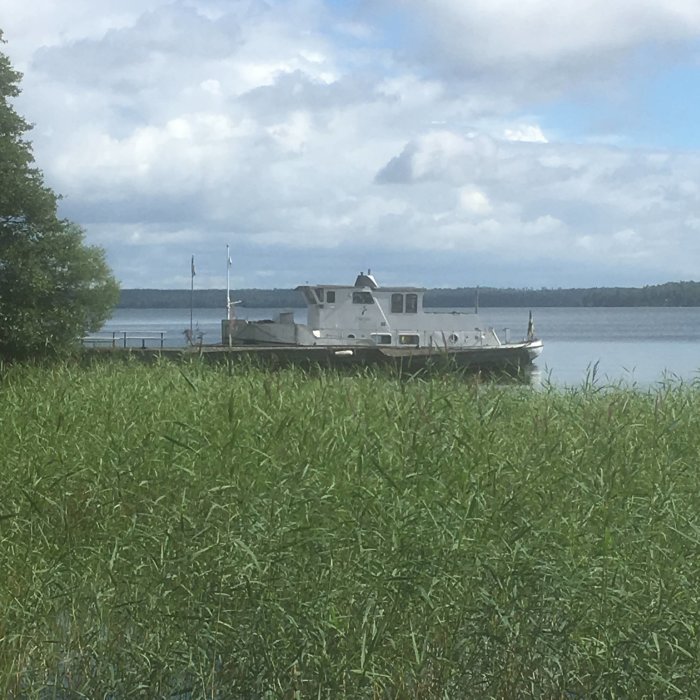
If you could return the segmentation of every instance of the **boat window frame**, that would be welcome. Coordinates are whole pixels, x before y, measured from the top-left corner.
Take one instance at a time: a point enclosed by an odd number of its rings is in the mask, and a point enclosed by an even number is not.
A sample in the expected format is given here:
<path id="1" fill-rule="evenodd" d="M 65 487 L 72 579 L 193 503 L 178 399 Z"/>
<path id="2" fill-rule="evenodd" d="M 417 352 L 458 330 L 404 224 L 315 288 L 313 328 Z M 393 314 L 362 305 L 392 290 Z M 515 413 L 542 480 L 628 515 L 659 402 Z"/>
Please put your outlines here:
<path id="1" fill-rule="evenodd" d="M 365 305 L 374 304 L 375 302 L 371 292 L 363 290 L 355 290 L 352 294 L 352 304 Z"/>
<path id="2" fill-rule="evenodd" d="M 399 314 L 400 313 L 404 313 L 404 295 L 401 293 L 392 293 L 391 298 L 391 313 Z"/>
<path id="3" fill-rule="evenodd" d="M 420 345 L 420 335 L 413 333 L 400 333 L 398 337 L 398 341 L 399 345 L 406 346 L 416 346 L 416 347 Z"/>
<path id="4" fill-rule="evenodd" d="M 413 314 L 418 313 L 418 294 L 414 293 L 409 293 L 405 295 L 405 313 Z"/>
<path id="5" fill-rule="evenodd" d="M 389 333 L 372 333 L 370 336 L 375 344 L 380 345 L 392 345 L 392 335 Z"/>
<path id="6" fill-rule="evenodd" d="M 326 303 L 333 304 L 336 302 L 336 294 L 335 290 L 327 290 L 326 293 Z"/>

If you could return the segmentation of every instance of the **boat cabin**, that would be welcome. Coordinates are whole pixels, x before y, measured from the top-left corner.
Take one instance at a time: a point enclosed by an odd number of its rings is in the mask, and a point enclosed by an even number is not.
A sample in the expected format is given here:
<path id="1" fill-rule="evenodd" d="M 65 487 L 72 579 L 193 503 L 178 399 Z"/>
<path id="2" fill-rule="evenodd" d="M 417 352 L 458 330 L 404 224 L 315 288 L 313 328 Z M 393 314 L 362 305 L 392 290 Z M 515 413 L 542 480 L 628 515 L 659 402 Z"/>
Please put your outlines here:
<path id="1" fill-rule="evenodd" d="M 338 330 L 339 339 L 343 330 L 345 338 L 351 340 L 365 337 L 380 345 L 394 345 L 391 330 L 406 328 L 401 345 L 417 345 L 420 341 L 415 337 L 416 318 L 423 305 L 424 288 L 379 288 L 371 273 L 359 275 L 354 286 L 331 285 L 317 286 L 304 285 L 296 288 L 302 292 L 307 304 L 307 324 L 311 329 Z"/>
<path id="2" fill-rule="evenodd" d="M 484 344 L 486 336 L 475 313 L 453 312 L 426 312 L 423 307 L 424 288 L 412 287 L 380 287 L 369 271 L 358 275 L 354 285 L 302 285 L 296 288 L 303 293 L 307 306 L 307 326 L 318 341 L 345 343 L 368 343 L 384 346 L 415 347 Z M 491 331 L 491 342 L 499 343 Z"/>

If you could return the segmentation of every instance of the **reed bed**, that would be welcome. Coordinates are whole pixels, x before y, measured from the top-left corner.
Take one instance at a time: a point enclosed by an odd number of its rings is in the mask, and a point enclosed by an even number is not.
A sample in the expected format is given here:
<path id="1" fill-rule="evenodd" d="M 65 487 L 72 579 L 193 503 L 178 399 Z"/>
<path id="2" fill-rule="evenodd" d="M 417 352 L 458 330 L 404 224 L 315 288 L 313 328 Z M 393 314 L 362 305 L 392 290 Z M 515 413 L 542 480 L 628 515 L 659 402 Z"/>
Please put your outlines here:
<path id="1" fill-rule="evenodd" d="M 329 372 L 216 367 L 199 364 L 105 362 L 84 366 L 0 368 L 0 696 L 11 698 L 645 698 L 700 697 L 698 630 L 700 618 L 700 388 L 671 382 L 650 390 L 600 386 L 595 380 L 575 389 L 498 386 L 448 374 L 410 378 L 371 372 L 345 376 Z"/>

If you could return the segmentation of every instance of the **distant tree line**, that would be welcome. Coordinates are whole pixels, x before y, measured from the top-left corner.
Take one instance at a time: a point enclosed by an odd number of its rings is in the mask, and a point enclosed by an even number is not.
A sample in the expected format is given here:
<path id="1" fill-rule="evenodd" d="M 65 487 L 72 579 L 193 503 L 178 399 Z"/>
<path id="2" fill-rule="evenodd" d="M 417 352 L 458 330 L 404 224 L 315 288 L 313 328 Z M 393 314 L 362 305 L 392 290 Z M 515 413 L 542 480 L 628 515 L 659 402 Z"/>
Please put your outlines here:
<path id="1" fill-rule="evenodd" d="M 424 302 L 427 308 L 474 307 L 477 303 L 482 307 L 563 307 L 700 306 L 700 282 L 682 281 L 641 287 L 556 288 L 526 289 L 485 287 L 481 288 L 469 287 L 450 289 L 431 289 L 426 291 Z M 191 290 L 135 289 L 122 289 L 118 306 L 122 308 L 189 308 L 191 301 Z M 252 308 L 303 308 L 305 303 L 301 292 L 291 289 L 239 289 L 231 291 L 231 300 L 240 301 L 242 306 Z M 226 290 L 212 289 L 194 290 L 191 302 L 195 308 L 226 308 Z"/>
<path id="2" fill-rule="evenodd" d="M 640 287 L 554 288 L 528 289 L 500 288 L 482 288 L 477 291 L 475 288 L 437 289 L 426 292 L 425 299 L 425 306 L 438 308 L 454 306 L 471 306 L 475 304 L 478 292 L 479 306 L 490 307 L 621 307 L 644 306 L 656 307 L 671 306 L 700 306 L 700 282 L 682 281 Z"/>
<path id="3" fill-rule="evenodd" d="M 468 287 L 452 289 L 432 289 L 425 292 L 424 305 L 429 308 L 468 307 L 501 307 L 582 306 L 585 289 L 545 289 L 483 288 Z"/>
<path id="4" fill-rule="evenodd" d="M 681 281 L 637 288 L 603 288 L 587 290 L 585 306 L 644 306 L 693 307 L 700 306 L 700 282 L 688 281 Z"/>

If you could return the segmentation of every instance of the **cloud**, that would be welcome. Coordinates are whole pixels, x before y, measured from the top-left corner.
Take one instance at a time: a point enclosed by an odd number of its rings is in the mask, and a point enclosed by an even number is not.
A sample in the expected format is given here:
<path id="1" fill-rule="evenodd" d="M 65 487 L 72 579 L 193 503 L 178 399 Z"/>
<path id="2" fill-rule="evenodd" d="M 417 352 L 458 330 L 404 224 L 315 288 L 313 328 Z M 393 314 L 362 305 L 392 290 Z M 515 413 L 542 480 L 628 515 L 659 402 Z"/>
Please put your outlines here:
<path id="1" fill-rule="evenodd" d="M 487 71 L 511 69 L 517 64 L 525 64 L 525 68 L 580 63 L 584 59 L 597 64 L 610 56 L 647 42 L 660 43 L 693 40 L 700 29 L 700 6 L 692 0 L 642 0 L 632 3 L 609 0 L 587 0 L 583 2 L 553 2 L 549 0 L 473 0 L 467 3 L 460 0 L 405 0 L 402 4 L 411 14 L 411 34 L 418 37 L 455 70 L 472 71 L 477 67 Z"/>
<path id="2" fill-rule="evenodd" d="M 617 0 L 568 3 L 539 0 L 432 0 L 342 4 L 311 0 L 266 1 L 180 0 L 67 0 L 61 3 L 9 1 L 5 50 L 26 71 L 18 110 L 37 125 L 32 135 L 37 160 L 51 186 L 64 195 L 61 212 L 87 227 L 88 239 L 102 245 L 126 286 L 173 286 L 182 282 L 181 262 L 195 252 L 201 260 L 198 283 L 221 279 L 215 252 L 232 243 L 243 286 L 261 280 L 285 287 L 315 276 L 333 283 L 369 265 L 395 282 L 470 284 L 477 274 L 481 284 L 563 285 L 599 269 L 612 280 L 636 275 L 645 282 L 692 276 L 698 226 L 698 151 L 603 143 L 600 139 L 566 139 L 567 122 L 545 120 L 545 100 L 611 77 L 622 87 L 628 82 L 624 68 L 648 45 L 662 45 L 691 62 L 686 45 L 700 34 L 700 5 L 680 1 L 627 3 Z"/>
<path id="3" fill-rule="evenodd" d="M 488 135 L 460 134 L 445 130 L 430 131 L 411 141 L 376 174 L 377 183 L 407 183 L 421 180 L 442 179 L 459 179 L 463 177 L 465 169 L 471 169 L 476 176 L 482 174 L 484 167 L 493 162 L 495 151 L 493 140 Z"/>
<path id="4" fill-rule="evenodd" d="M 516 141 L 545 143 L 549 140 L 544 135 L 539 125 L 524 124 L 504 129 L 504 137 L 510 141 Z"/>
<path id="5" fill-rule="evenodd" d="M 583 259 L 593 264 L 604 255 L 606 262 L 627 265 L 633 260 L 674 259 L 674 264 L 684 269 L 682 249 L 672 253 L 665 244 L 693 234 L 686 214 L 697 205 L 698 193 L 687 178 L 700 164 L 700 155 L 628 151 L 606 147 L 499 141 L 481 136 L 464 137 L 442 132 L 410 142 L 378 172 L 377 181 L 381 186 L 391 186 L 393 198 L 402 195 L 412 211 L 399 226 L 404 244 L 427 248 L 460 249 L 466 252 L 490 250 L 496 257 L 558 259 L 572 265 Z M 454 192 L 454 207 L 446 206 L 448 192 Z"/>
<path id="6" fill-rule="evenodd" d="M 466 212 L 482 216 L 492 213 L 492 207 L 487 196 L 482 192 L 469 186 L 465 186 L 459 193 L 459 201 L 460 205 Z"/>

